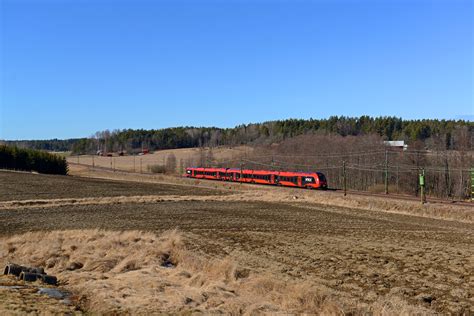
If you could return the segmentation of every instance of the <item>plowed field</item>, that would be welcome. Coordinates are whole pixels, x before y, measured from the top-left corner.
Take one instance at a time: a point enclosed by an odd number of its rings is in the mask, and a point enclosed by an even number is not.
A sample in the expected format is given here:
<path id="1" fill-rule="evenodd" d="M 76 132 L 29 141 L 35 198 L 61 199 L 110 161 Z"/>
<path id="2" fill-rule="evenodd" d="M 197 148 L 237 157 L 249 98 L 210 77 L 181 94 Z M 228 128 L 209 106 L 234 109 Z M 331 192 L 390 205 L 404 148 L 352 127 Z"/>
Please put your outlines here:
<path id="1" fill-rule="evenodd" d="M 474 231 L 473 224 L 400 214 L 323 205 L 302 200 L 272 202 L 267 199 L 246 201 L 238 199 L 239 192 L 231 194 L 222 191 L 185 186 L 111 181 L 69 177 L 42 176 L 23 173 L 0 172 L 0 201 L 34 199 L 59 199 L 55 205 L 43 206 L 39 203 L 25 206 L 14 206 L 0 210 L 0 236 L 6 237 L 30 231 L 42 231 L 80 229 L 136 230 L 160 233 L 175 228 L 184 233 L 187 248 L 206 256 L 218 258 L 228 256 L 254 273 L 265 272 L 283 280 L 308 281 L 342 301 L 352 301 L 358 304 L 369 304 L 383 297 L 398 297 L 410 304 L 441 313 L 469 314 L 473 312 Z M 173 196 L 173 198 L 153 201 L 127 200 L 96 203 L 88 200 L 87 204 L 75 204 L 73 200 L 63 205 L 60 199 L 124 196 Z"/>

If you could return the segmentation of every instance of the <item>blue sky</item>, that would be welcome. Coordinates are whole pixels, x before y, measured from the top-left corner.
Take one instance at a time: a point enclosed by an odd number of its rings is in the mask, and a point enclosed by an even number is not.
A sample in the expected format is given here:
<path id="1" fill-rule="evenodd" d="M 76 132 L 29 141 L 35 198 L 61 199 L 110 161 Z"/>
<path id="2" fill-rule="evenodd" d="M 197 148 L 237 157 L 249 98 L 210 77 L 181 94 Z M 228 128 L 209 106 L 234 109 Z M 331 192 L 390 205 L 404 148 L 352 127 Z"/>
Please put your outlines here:
<path id="1" fill-rule="evenodd" d="M 88 136 L 99 130 L 122 128 L 160 128 L 185 125 L 231 127 L 237 124 L 289 118 L 324 118 L 333 115 L 357 116 L 366 114 L 371 116 L 392 115 L 407 118 L 455 118 L 474 115 L 473 76 L 473 1 L 446 0 L 324 1 L 216 0 L 212 1 L 36 0 L 0 0 L 0 74 L 0 139 L 34 139 L 79 137 Z"/>

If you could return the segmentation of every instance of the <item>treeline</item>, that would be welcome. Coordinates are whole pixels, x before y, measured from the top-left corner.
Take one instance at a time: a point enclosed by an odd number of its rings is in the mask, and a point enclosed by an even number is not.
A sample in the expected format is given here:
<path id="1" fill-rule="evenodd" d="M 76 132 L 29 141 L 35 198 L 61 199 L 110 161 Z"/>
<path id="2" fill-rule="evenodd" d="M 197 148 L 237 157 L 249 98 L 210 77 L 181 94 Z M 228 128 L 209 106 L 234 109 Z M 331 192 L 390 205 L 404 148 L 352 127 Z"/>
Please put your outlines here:
<path id="1" fill-rule="evenodd" d="M 5 169 L 27 171 L 35 171 L 41 173 L 66 175 L 68 171 L 67 163 L 65 157 L 53 154 L 47 152 L 30 149 L 24 149 L 13 146 L 0 145 L 0 169 Z"/>
<path id="2" fill-rule="evenodd" d="M 37 148 L 41 145 L 41 149 L 52 150 L 58 148 L 70 150 L 75 154 L 95 153 L 98 149 L 104 152 L 114 152 L 118 151 L 137 152 L 145 148 L 152 150 L 197 147 L 235 146 L 244 144 L 263 145 L 269 144 L 300 135 L 309 134 L 337 135 L 344 136 L 377 135 L 384 140 L 404 140 L 409 143 L 420 141 L 425 143 L 428 148 L 431 144 L 430 139 L 442 139 L 444 149 L 455 149 L 455 135 L 461 130 L 466 130 L 470 134 L 474 133 L 474 122 L 459 120 L 405 120 L 395 117 L 380 117 L 374 118 L 367 116 L 357 117 L 333 116 L 327 119 L 291 119 L 252 124 L 239 125 L 233 128 L 199 127 L 181 127 L 153 130 L 134 130 L 130 129 L 98 132 L 89 138 L 66 140 L 63 144 L 57 140 L 16 143 L 20 145 Z M 49 149 L 44 147 L 51 141 Z"/>
<path id="3" fill-rule="evenodd" d="M 75 143 L 79 142 L 82 139 L 67 139 L 63 140 L 57 139 L 52 139 L 50 140 L 32 140 L 10 141 L 6 141 L 5 143 L 11 146 L 15 146 L 21 148 L 27 148 L 31 149 L 48 151 L 61 152 L 70 151 Z"/>
<path id="4" fill-rule="evenodd" d="M 345 175 L 347 188 L 353 190 L 380 192 L 384 192 L 387 184 L 388 192 L 408 194 L 417 196 L 421 192 L 417 177 L 424 169 L 426 177 L 426 193 L 430 196 L 449 198 L 465 199 L 470 197 L 471 191 L 470 170 L 474 164 L 474 153 L 472 149 L 472 137 L 467 128 L 461 128 L 453 134 L 453 144 L 456 150 L 447 150 L 444 138 L 432 136 L 429 143 L 431 150 L 425 150 L 425 143 L 418 141 L 411 144 L 407 150 L 385 146 L 380 136 L 374 134 L 362 136 L 319 135 L 307 134 L 289 138 L 279 143 L 268 146 L 261 146 L 247 154 L 243 154 L 228 161 L 219 161 L 213 158 L 211 148 L 200 156 L 193 157 L 191 162 L 186 161 L 185 165 L 211 167 L 211 166 L 259 169 L 303 171 L 322 171 L 327 177 L 330 187 L 342 189 Z"/>

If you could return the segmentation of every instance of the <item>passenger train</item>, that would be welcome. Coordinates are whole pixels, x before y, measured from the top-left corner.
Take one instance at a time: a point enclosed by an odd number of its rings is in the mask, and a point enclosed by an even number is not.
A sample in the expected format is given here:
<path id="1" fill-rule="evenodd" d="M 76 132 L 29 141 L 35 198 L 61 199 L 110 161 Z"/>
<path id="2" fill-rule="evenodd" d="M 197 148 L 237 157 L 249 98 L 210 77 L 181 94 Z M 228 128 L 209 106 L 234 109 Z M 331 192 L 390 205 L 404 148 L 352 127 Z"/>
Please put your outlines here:
<path id="1" fill-rule="evenodd" d="M 261 184 L 274 185 L 312 189 L 327 189 L 327 180 L 323 173 L 319 172 L 301 172 L 279 171 L 257 170 L 230 168 L 186 168 L 186 177 L 192 178 L 239 182 Z"/>

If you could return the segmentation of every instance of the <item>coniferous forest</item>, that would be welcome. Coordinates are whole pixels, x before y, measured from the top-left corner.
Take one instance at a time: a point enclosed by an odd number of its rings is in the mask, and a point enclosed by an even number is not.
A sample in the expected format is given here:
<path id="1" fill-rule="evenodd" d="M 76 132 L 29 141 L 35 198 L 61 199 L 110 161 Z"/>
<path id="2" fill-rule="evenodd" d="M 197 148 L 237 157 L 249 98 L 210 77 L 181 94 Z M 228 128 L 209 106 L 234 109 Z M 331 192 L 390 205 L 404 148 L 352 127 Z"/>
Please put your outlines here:
<path id="1" fill-rule="evenodd" d="M 21 147 L 54 151 L 70 151 L 74 154 L 90 154 L 100 150 L 105 152 L 122 151 L 139 151 L 143 148 L 153 150 L 207 146 L 211 147 L 227 145 L 232 146 L 246 144 L 253 145 L 268 144 L 281 141 L 298 135 L 311 134 L 348 136 L 371 135 L 377 135 L 384 140 L 403 140 L 408 143 L 423 142 L 428 149 L 433 142 L 442 142 L 445 150 L 456 149 L 456 140 L 460 134 L 467 134 L 472 136 L 474 132 L 474 123 L 462 120 L 440 120 L 436 119 L 416 120 L 406 120 L 395 117 L 378 117 L 374 118 L 367 116 L 355 117 L 333 116 L 326 119 L 291 119 L 239 125 L 232 128 L 202 127 L 179 127 L 147 130 L 141 129 L 106 130 L 98 132 L 89 137 L 63 140 L 57 140 L 6 141 L 6 143 Z"/>
<path id="2" fill-rule="evenodd" d="M 68 171 L 67 163 L 65 158 L 61 156 L 43 151 L 30 149 L 23 149 L 4 145 L 0 145 L 0 169 L 7 169 L 25 171 L 35 171 L 41 173 L 66 175 Z"/>

